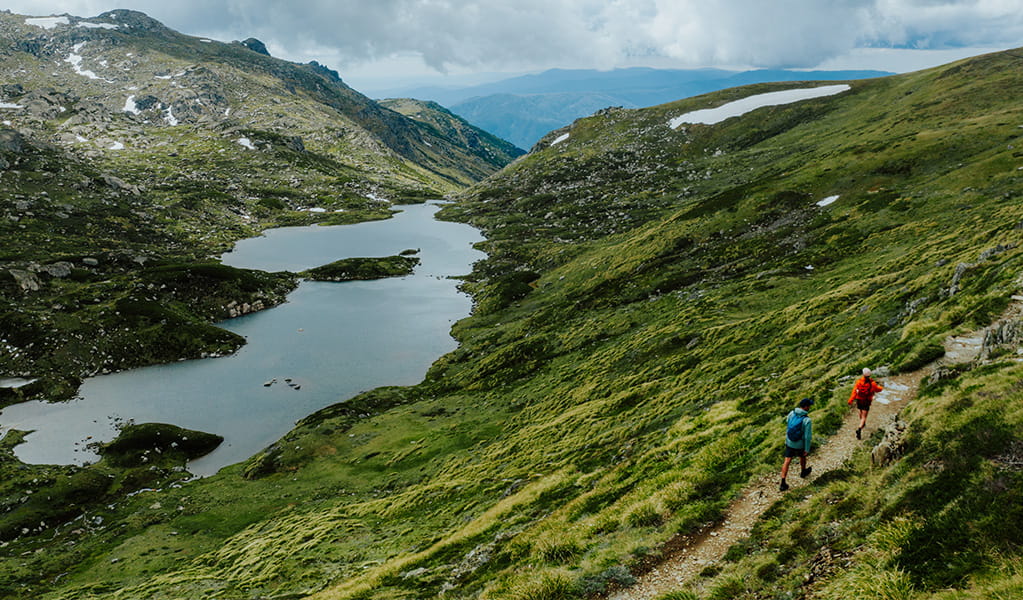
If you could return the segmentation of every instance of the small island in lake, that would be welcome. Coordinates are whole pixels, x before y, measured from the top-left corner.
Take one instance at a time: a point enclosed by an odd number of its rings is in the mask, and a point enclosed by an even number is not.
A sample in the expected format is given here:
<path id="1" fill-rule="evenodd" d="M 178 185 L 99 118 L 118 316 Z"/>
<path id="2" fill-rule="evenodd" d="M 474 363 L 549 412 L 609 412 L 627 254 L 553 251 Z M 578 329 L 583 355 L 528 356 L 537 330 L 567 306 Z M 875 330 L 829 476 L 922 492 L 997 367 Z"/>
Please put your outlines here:
<path id="1" fill-rule="evenodd" d="M 368 280 L 408 275 L 412 274 L 415 267 L 420 263 L 420 258 L 409 255 L 417 251 L 403 251 L 401 255 L 372 258 L 360 257 L 343 259 L 318 267 L 301 272 L 300 275 L 308 279 L 319 281 L 335 281 Z"/>
<path id="2" fill-rule="evenodd" d="M 116 466 L 128 467 L 167 462 L 175 464 L 183 464 L 188 461 L 205 455 L 217 448 L 224 438 L 219 435 L 187 429 L 164 423 L 127 424 L 113 441 L 98 445 L 98 451 L 105 461 Z"/>

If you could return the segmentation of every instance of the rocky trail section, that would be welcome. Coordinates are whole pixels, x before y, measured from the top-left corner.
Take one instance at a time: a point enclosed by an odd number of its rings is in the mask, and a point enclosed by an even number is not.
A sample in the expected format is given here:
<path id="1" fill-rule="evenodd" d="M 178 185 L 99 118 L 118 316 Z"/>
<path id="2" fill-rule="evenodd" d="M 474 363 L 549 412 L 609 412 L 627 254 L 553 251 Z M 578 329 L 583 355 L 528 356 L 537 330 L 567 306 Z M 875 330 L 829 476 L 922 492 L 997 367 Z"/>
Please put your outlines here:
<path id="1" fill-rule="evenodd" d="M 807 481 L 794 476 L 789 476 L 790 490 L 782 493 L 778 488 L 778 474 L 773 471 L 752 482 L 727 509 L 722 520 L 697 532 L 671 541 L 665 560 L 639 578 L 634 585 L 610 595 L 610 600 L 652 600 L 668 592 L 681 588 L 707 567 L 722 559 L 731 546 L 748 536 L 757 520 L 784 494 L 798 494 L 800 489 L 819 475 L 841 467 L 863 441 L 856 439 L 855 432 L 858 422 L 858 411 L 850 410 L 838 432 L 826 440 L 808 459 L 808 464 L 813 467 L 813 474 Z M 914 398 L 924 377 L 940 377 L 941 370 L 949 365 L 966 363 L 988 355 L 993 345 L 1019 342 L 1019 335 L 1008 341 L 1006 332 L 1020 332 L 1023 303 L 1014 295 L 1014 302 L 996 322 L 983 329 L 947 338 L 944 343 L 945 356 L 931 364 L 915 371 L 893 376 L 880 378 L 885 390 L 876 396 L 862 437 L 866 441 L 878 427 L 885 431 L 885 438 L 872 450 L 871 457 L 875 463 L 887 463 L 897 452 L 904 425 L 897 416 L 906 404 Z"/>

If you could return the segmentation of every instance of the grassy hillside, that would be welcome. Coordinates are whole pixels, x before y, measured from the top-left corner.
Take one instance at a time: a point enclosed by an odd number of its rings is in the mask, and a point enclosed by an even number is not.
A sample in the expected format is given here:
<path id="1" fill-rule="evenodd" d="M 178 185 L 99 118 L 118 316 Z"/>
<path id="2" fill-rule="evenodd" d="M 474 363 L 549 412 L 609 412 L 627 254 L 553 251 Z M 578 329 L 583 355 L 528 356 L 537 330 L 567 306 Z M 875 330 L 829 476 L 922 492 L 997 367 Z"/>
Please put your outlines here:
<path id="1" fill-rule="evenodd" d="M 986 326 L 1021 292 L 1023 194 L 1023 58 L 1010 51 L 904 76 L 853 82 L 845 94 L 763 109 L 713 126 L 667 127 L 680 113 L 795 84 L 751 86 L 637 111 L 609 110 L 572 124 L 568 138 L 525 157 L 474 188 L 447 214 L 484 228 L 489 256 L 466 283 L 477 299 L 475 314 L 454 326 L 461 348 L 438 361 L 420 386 L 376 390 L 313 415 L 267 451 L 212 478 L 132 496 L 110 494 L 67 524 L 57 516 L 35 526 L 30 497 L 104 473 L 108 466 L 39 475 L 3 465 L 30 492 L 4 499 L 2 589 L 13 598 L 290 598 L 583 598 L 629 582 L 675 537 L 714 519 L 749 479 L 778 469 L 782 439 L 780 419 L 800 396 L 816 397 L 814 430 L 824 444 L 845 413 L 851 376 L 864 366 L 904 372 L 931 359 L 944 336 Z M 873 469 L 863 457 L 784 498 L 724 563 L 704 571 L 705 586 L 674 598 L 882 597 L 910 599 L 1012 597 L 1020 591 L 1020 446 L 1019 328 L 1004 332 L 983 363 L 955 365 L 905 414 L 911 428 L 903 460 Z"/>

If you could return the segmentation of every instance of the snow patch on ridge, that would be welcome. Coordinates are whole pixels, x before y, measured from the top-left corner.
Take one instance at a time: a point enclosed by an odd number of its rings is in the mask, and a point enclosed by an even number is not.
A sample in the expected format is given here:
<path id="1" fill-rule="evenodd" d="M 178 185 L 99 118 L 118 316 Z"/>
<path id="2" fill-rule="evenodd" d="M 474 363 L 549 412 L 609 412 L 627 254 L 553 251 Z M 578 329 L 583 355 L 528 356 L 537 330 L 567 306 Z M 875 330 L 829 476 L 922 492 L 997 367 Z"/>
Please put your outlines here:
<path id="1" fill-rule="evenodd" d="M 24 106 L 14 103 L 10 103 L 0 102 L 0 109 L 23 109 Z"/>
<path id="2" fill-rule="evenodd" d="M 669 125 L 672 129 L 676 129 L 684 123 L 698 123 L 712 125 L 723 121 L 729 118 L 743 115 L 761 107 L 789 104 L 803 100 L 833 95 L 847 91 L 852 88 L 846 84 L 787 90 L 754 95 L 710 109 L 704 109 L 690 112 L 674 118 L 669 121 Z"/>
<path id="3" fill-rule="evenodd" d="M 50 17 L 44 17 L 28 18 L 24 21 L 26 25 L 33 25 L 48 30 L 53 29 L 59 25 L 69 25 L 69 19 L 65 16 L 52 16 Z"/>
<path id="4" fill-rule="evenodd" d="M 833 195 L 825 198 L 821 200 L 816 203 L 817 206 L 822 207 L 828 206 L 840 198 L 840 195 Z"/>
<path id="5" fill-rule="evenodd" d="M 236 140 L 236 144 L 237 143 L 248 149 L 252 150 L 256 150 L 256 147 L 252 143 L 250 139 L 246 137 L 241 137 Z"/>
<path id="6" fill-rule="evenodd" d="M 82 27 L 90 28 L 94 29 L 98 28 L 107 29 L 116 29 L 120 28 L 121 24 L 99 23 L 95 23 L 86 21 L 82 21 L 77 24 Z"/>
<path id="7" fill-rule="evenodd" d="M 552 147 L 560 143 L 569 139 L 570 135 L 570 133 L 566 133 L 553 140 L 551 143 L 549 147 Z"/>

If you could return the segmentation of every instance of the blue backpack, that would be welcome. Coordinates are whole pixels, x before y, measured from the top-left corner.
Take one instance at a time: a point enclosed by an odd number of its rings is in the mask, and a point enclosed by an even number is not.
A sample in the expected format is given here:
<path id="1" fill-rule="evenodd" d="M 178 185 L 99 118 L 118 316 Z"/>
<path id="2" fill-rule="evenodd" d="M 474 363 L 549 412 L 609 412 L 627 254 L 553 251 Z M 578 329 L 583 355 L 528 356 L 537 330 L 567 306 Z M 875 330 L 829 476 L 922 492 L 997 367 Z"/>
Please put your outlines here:
<path id="1" fill-rule="evenodd" d="M 803 441 L 803 425 L 804 421 L 807 417 L 804 415 L 800 415 L 793 413 L 789 418 L 787 428 L 787 437 L 789 441 L 795 442 L 799 442 Z"/>

